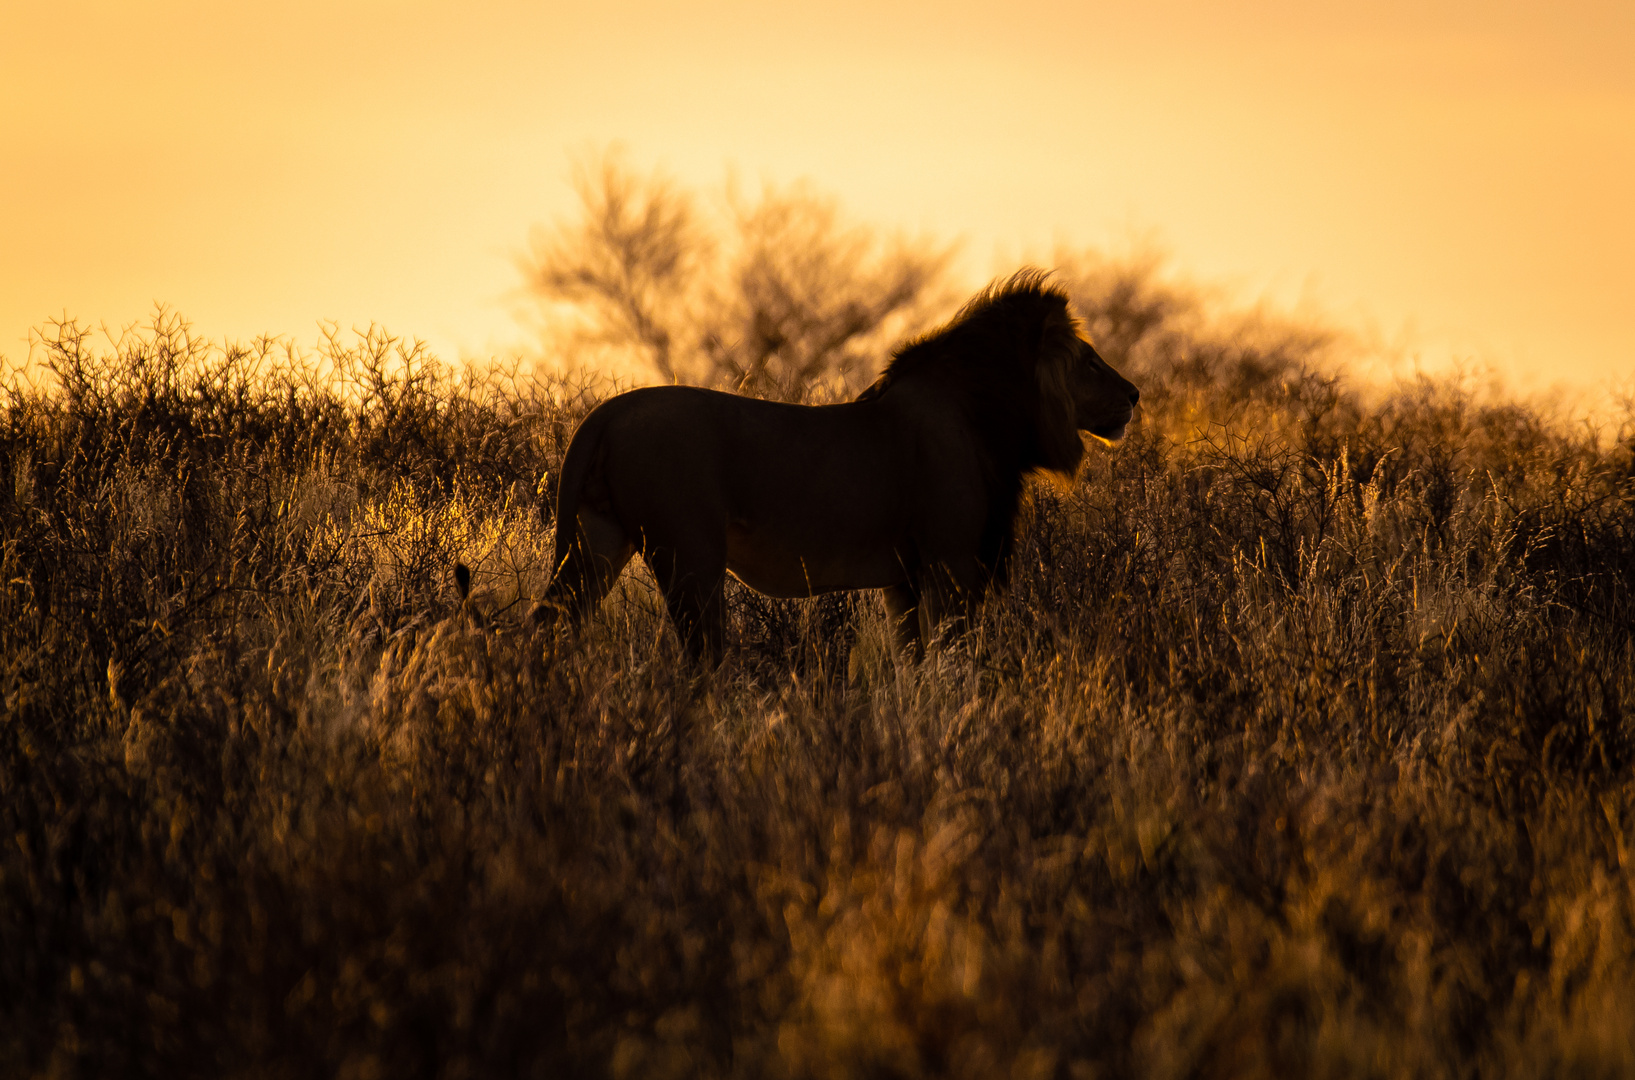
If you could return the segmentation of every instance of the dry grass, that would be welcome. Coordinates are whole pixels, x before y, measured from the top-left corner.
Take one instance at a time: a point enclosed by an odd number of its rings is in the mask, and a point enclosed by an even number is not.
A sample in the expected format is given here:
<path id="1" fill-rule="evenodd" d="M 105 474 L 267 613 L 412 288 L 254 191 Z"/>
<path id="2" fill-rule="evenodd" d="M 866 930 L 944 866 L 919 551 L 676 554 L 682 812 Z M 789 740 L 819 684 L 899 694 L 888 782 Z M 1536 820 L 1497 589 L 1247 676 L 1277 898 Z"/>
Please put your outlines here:
<path id="1" fill-rule="evenodd" d="M 875 600 L 843 597 L 795 605 L 734 592 L 732 657 L 713 677 L 690 678 L 647 586 L 633 576 L 573 650 L 539 671 L 518 654 L 519 597 L 536 593 L 550 543 L 537 504 L 593 389 L 454 375 L 380 335 L 332 343 L 315 364 L 275 347 L 209 348 L 171 318 L 102 352 L 71 325 L 52 335 L 53 384 L 14 390 L 0 415 L 0 1073 L 21 1076 L 1424 1076 L 1628 1075 L 1635 1070 L 1635 897 L 1632 886 L 1635 524 L 1630 454 L 1444 385 L 1420 382 L 1369 405 L 1309 364 L 1318 339 L 1119 323 L 1117 289 L 1091 280 L 1079 297 L 1147 389 L 1146 427 L 1065 493 L 1038 491 L 1012 577 L 973 638 L 906 669 L 889 656 Z M 474 566 L 479 589 L 463 611 L 446 576 L 456 558 Z"/>

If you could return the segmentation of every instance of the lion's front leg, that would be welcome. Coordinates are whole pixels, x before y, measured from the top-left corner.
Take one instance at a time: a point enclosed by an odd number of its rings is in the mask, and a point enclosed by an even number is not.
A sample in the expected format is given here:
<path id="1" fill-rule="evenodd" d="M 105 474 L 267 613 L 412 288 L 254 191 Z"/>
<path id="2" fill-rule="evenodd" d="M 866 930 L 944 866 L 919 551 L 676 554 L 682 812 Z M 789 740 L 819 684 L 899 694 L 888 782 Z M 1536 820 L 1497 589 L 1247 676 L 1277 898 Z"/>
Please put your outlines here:
<path id="1" fill-rule="evenodd" d="M 980 573 L 969 571 L 961 573 L 946 565 L 939 564 L 929 568 L 921 574 L 918 591 L 919 634 L 925 644 L 933 641 L 939 633 L 950 639 L 962 636 L 974 625 L 976 609 L 984 591 L 985 584 Z"/>
<path id="2" fill-rule="evenodd" d="M 892 639 L 898 656 L 916 662 L 922 658 L 923 650 L 919 614 L 919 598 L 912 584 L 905 582 L 901 584 L 886 587 L 882 590 Z"/>

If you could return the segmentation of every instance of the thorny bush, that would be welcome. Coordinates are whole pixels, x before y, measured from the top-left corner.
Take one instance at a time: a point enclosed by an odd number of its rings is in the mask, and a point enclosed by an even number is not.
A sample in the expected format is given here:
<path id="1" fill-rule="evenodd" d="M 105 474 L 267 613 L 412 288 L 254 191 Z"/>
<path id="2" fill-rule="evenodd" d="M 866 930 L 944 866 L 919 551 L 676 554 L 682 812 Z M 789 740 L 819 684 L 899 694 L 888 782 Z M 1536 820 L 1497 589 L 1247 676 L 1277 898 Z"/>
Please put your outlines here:
<path id="1" fill-rule="evenodd" d="M 1562 429 L 1527 409 L 1425 379 L 1367 398 L 1325 364 L 1323 336 L 1209 320 L 1149 277 L 1081 264 L 1069 276 L 1089 327 L 1144 386 L 1144 425 L 1122 448 L 1094 452 L 1078 485 L 1035 490 L 1010 576 L 972 635 L 910 668 L 892 657 L 874 597 L 785 602 L 733 591 L 733 655 L 713 676 L 689 675 L 646 578 L 632 573 L 572 647 L 545 664 L 521 644 L 520 603 L 543 586 L 551 540 L 540 510 L 574 425 L 606 386 L 446 370 L 416 346 L 375 331 L 330 337 L 314 357 L 272 339 L 234 348 L 203 343 L 170 313 L 105 348 L 74 323 L 55 326 L 41 344 L 49 378 L 12 382 L 0 420 L 0 1066 L 8 1075 L 559 1076 L 1627 1075 L 1635 1066 L 1635 892 L 1631 888 L 1634 527 L 1629 446 Z M 456 559 L 473 566 L 477 588 L 463 604 L 446 577 Z"/>

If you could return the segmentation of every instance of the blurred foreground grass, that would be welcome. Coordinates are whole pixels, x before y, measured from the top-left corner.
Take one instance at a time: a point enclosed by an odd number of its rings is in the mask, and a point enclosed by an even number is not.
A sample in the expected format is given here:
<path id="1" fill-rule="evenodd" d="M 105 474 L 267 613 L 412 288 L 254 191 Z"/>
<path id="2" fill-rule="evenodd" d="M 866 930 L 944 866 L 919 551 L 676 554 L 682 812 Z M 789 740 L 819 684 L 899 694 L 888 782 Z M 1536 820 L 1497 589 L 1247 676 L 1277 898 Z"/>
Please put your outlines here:
<path id="1" fill-rule="evenodd" d="M 872 596 L 789 603 L 733 592 L 733 652 L 723 671 L 692 680 L 647 584 L 633 575 L 566 659 L 535 673 L 518 653 L 519 598 L 538 593 L 551 544 L 539 510 L 574 425 L 605 387 L 449 372 L 413 348 L 371 331 L 304 358 L 270 341 L 232 350 L 199 342 L 171 315 L 105 349 L 72 323 L 49 333 L 46 383 L 14 383 L 0 417 L 0 1073 L 17 1076 L 1433 1076 L 1623 1076 L 1635 1071 L 1635 897 L 1632 893 L 1635 516 L 1629 445 L 1561 428 L 1525 408 L 1423 380 L 1368 398 L 1317 364 L 1318 336 L 1188 323 L 1139 277 L 1081 269 L 1070 279 L 1096 339 L 1144 388 L 1144 427 L 1117 451 L 1097 450 L 1076 488 L 1037 490 L 1012 577 L 973 638 L 913 669 L 895 664 Z M 447 577 L 456 559 L 474 567 L 478 588 L 463 611 Z"/>

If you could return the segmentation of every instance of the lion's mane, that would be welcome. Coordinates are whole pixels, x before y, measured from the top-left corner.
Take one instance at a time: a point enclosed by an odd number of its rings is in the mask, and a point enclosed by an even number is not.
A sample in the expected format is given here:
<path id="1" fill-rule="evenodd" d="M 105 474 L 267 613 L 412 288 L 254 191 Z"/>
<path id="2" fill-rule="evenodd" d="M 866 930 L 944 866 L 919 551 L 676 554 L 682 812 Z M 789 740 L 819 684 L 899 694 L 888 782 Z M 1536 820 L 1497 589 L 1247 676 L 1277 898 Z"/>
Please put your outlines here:
<path id="1" fill-rule="evenodd" d="M 1003 576 L 1011 549 L 1026 476 L 1037 471 L 1071 481 L 1085 457 L 1076 424 L 1073 374 L 1081 339 L 1066 293 L 1051 282 L 1049 272 L 1027 268 L 978 292 L 947 324 L 901 346 L 881 374 L 857 399 L 869 400 L 912 380 L 927 380 L 956 399 L 983 461 L 989 511 L 979 557 L 992 574 Z"/>

